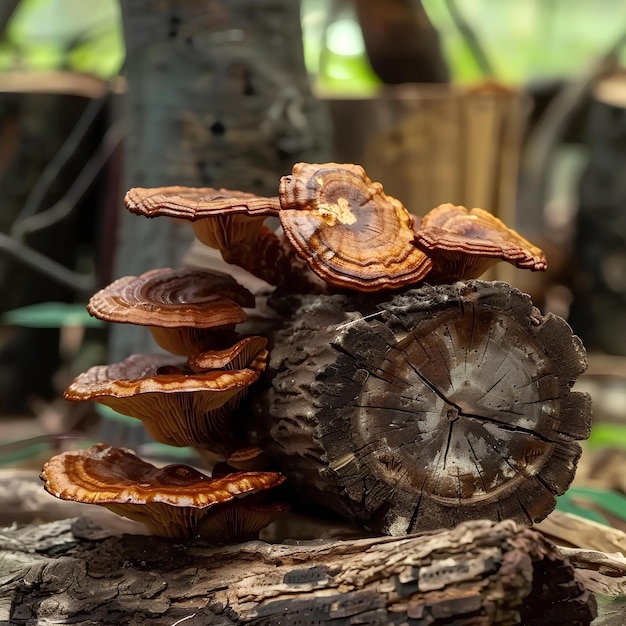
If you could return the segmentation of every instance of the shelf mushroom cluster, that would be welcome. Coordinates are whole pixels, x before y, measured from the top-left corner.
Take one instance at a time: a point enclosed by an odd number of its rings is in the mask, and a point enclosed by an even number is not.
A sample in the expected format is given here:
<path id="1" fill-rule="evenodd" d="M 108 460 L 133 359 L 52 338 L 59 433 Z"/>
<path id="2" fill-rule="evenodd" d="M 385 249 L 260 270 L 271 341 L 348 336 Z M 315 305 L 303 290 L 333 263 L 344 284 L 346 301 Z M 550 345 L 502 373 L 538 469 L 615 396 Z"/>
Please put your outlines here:
<path id="1" fill-rule="evenodd" d="M 130 212 L 148 217 L 167 216 L 190 221 L 199 240 L 209 246 L 220 249 L 225 261 L 237 264 L 273 285 L 289 290 L 312 291 L 316 280 L 304 270 L 307 266 L 326 288 L 370 292 L 411 287 L 426 281 L 432 284 L 476 278 L 497 261 L 506 261 L 518 267 L 538 271 L 547 269 L 543 252 L 497 218 L 484 210 L 444 204 L 432 210 L 421 220 L 410 214 L 400 201 L 384 193 L 382 184 L 371 181 L 360 165 L 334 163 L 318 164 L 296 163 L 290 175 L 281 178 L 277 197 L 264 198 L 237 191 L 181 187 L 133 188 L 125 195 L 125 203 Z M 282 238 L 263 226 L 262 221 L 267 216 L 278 217 L 284 233 Z"/>
<path id="2" fill-rule="evenodd" d="M 159 469 L 141 460 L 132 451 L 101 444 L 80 452 L 67 452 L 50 459 L 41 473 L 46 489 L 56 497 L 103 505 L 120 514 L 144 522 L 153 533 L 166 536 L 203 536 L 217 542 L 251 538 L 285 506 L 264 500 L 263 493 L 283 483 L 284 475 L 268 470 L 268 461 L 259 449 L 249 447 L 233 413 L 250 386 L 258 380 L 268 363 L 267 340 L 261 336 L 240 334 L 235 327 L 247 319 L 244 309 L 255 305 L 254 296 L 227 274 L 205 270 L 164 268 L 118 279 L 89 300 L 89 314 L 106 321 L 146 326 L 167 354 L 132 355 L 120 363 L 93 367 L 76 378 L 63 395 L 69 401 L 96 401 L 142 421 L 154 440 L 175 446 L 190 446 L 222 456 L 210 477 L 181 464 Z M 190 221 L 199 242 L 220 250 L 224 261 L 238 265 L 286 293 L 377 292 L 413 287 L 423 282 L 445 283 L 477 277 L 500 259 L 534 271 L 547 269 L 544 253 L 486 211 L 445 204 L 434 209 L 419 221 L 397 200 L 385 194 L 380 183 L 372 182 L 359 165 L 296 163 L 291 174 L 280 179 L 277 197 L 262 197 L 235 190 L 190 187 L 132 188 L 123 199 L 130 212 L 148 217 L 164 216 Z M 271 215 L 281 221 L 282 235 L 275 233 L 263 223 Z"/>
<path id="3" fill-rule="evenodd" d="M 136 354 L 119 363 L 93 367 L 78 376 L 63 394 L 68 401 L 96 401 L 124 414 L 141 420 L 154 440 L 174 446 L 190 446 L 228 458 L 242 456 L 241 428 L 233 414 L 243 396 L 265 369 L 268 355 L 265 337 L 237 333 L 236 325 L 248 319 L 243 307 L 254 307 L 254 295 L 226 274 L 196 269 L 175 269 L 165 268 L 119 279 L 92 296 L 87 307 L 90 314 L 105 321 L 148 326 L 157 343 L 170 353 Z M 284 477 L 276 472 L 258 470 L 251 462 L 245 472 L 232 465 L 218 477 L 209 477 L 192 468 L 180 465 L 158 469 L 136 457 L 131 451 L 102 444 L 80 452 L 66 452 L 51 459 L 41 471 L 46 490 L 60 498 L 100 504 L 124 516 L 144 522 L 153 533 L 166 536 L 201 536 L 212 541 L 243 540 L 255 535 L 284 505 L 265 502 L 258 496 L 252 501 L 249 496 L 282 484 Z"/>

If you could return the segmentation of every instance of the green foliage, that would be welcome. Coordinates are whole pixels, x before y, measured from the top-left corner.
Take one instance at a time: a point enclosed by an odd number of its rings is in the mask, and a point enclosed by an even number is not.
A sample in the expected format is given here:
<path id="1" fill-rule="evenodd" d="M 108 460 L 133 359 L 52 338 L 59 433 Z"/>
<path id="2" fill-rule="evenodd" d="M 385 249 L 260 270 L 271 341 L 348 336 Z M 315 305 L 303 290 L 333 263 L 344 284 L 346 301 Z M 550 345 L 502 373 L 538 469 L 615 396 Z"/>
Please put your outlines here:
<path id="1" fill-rule="evenodd" d="M 113 77 L 119 70 L 125 54 L 122 33 L 118 0 L 99 0 L 95 2 L 83 0 L 22 0 L 8 25 L 0 46 L 0 71 L 19 70 L 70 70 L 90 73 L 105 79 Z"/>
<path id="2" fill-rule="evenodd" d="M 581 517 L 607 525 L 611 525 L 609 519 L 612 516 L 626 523 L 626 495 L 607 489 L 584 487 L 571 487 L 564 495 L 559 497 L 557 501 L 557 510 L 577 515 Z"/>
<path id="3" fill-rule="evenodd" d="M 607 52 L 623 31 L 626 20 L 626 5 L 620 0 L 523 0 L 455 0 L 458 8 L 476 35 L 495 69 L 495 79 L 512 84 L 521 84 L 536 79 L 574 76 L 588 68 L 598 57 Z M 423 0 L 423 5 L 438 31 L 455 80 L 462 83 L 470 83 L 483 78 L 462 35 L 452 20 L 444 2 L 440 0 Z M 626 59 L 626 52 L 621 59 Z"/>
<path id="4" fill-rule="evenodd" d="M 626 596 L 608 596 L 595 593 L 598 606 L 598 616 L 593 622 L 593 626 L 622 626 L 624 623 L 624 617 L 626 614 Z"/>
<path id="5" fill-rule="evenodd" d="M 494 69 L 495 79 L 505 83 L 521 85 L 536 79 L 571 77 L 590 67 L 594 61 L 607 52 L 621 34 L 626 22 L 626 4 L 619 0 L 525 0 L 455 0 L 457 7 L 478 39 Z M 333 48 L 333 19 L 348 24 L 353 15 L 349 14 L 349 5 L 334 13 L 332 0 L 302 0 L 302 14 L 305 60 L 314 81 L 323 93 L 338 93 L 367 96 L 380 82 L 369 66 L 359 31 L 344 28 L 341 34 L 343 52 Z M 469 84 L 485 79 L 462 33 L 454 22 L 445 2 L 441 0 L 422 0 L 425 10 L 437 30 L 455 82 Z M 626 62 L 626 50 L 621 59 Z"/>
<path id="6" fill-rule="evenodd" d="M 54 435 L 44 435 L 36 437 L 11 441 L 0 442 L 0 467 L 9 467 L 36 459 L 48 457 L 58 451 L 59 438 Z M 80 447 L 87 447 L 97 443 L 85 435 L 73 435 L 69 438 L 80 441 Z"/>
<path id="7" fill-rule="evenodd" d="M 303 40 L 305 63 L 315 86 L 321 93 L 326 94 L 366 97 L 372 94 L 381 82 L 371 67 L 366 55 L 362 34 L 356 18 L 354 7 L 347 4 L 337 13 L 332 12 L 332 3 L 328 0 L 301 0 Z"/>
<path id="8" fill-rule="evenodd" d="M 626 424 L 612 423 L 598 423 L 593 425 L 590 437 L 588 441 L 591 450 L 596 450 L 600 448 L 613 447 L 626 448 Z"/>
<path id="9" fill-rule="evenodd" d="M 575 486 L 569 489 L 565 494 L 557 499 L 557 510 L 577 515 L 587 519 L 611 526 L 611 517 L 619 519 L 626 525 L 626 496 L 618 492 L 609 489 Z M 626 424 L 612 423 L 598 423 L 593 425 L 590 437 L 587 443 L 587 449 L 590 454 L 601 454 L 602 449 L 613 448 L 626 448 Z"/>
<path id="10" fill-rule="evenodd" d="M 90 316 L 87 312 L 83 304 L 70 304 L 55 302 L 45 302 L 15 309 L 7 312 L 0 316 L 0 322 L 7 325 L 42 328 L 57 328 L 69 326 L 90 327 L 104 327 L 104 322 Z"/>

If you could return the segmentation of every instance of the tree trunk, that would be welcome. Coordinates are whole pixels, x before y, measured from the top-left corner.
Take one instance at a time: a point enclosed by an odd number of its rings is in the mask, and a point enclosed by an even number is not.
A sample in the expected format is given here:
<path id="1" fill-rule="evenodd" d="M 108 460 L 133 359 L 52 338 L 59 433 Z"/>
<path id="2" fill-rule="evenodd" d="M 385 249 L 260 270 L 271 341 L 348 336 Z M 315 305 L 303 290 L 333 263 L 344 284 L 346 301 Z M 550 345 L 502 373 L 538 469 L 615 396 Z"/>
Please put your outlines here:
<path id="1" fill-rule="evenodd" d="M 434 626 L 454 624 L 460 626 L 566 624 L 570 626 L 590 624 L 595 615 L 595 598 L 577 579 L 573 569 L 556 548 L 537 533 L 508 521 L 497 523 L 482 521 L 466 523 L 451 531 L 396 539 L 389 537 L 343 541 L 316 541 L 293 545 L 253 542 L 222 548 L 144 536 L 113 536 L 84 522 L 67 520 L 39 526 L 5 531 L 1 534 L 0 621 L 15 626 L 60 623 L 88 624 L 217 625 L 292 626 L 296 624 L 346 626 L 353 624 Z"/>
<path id="2" fill-rule="evenodd" d="M 623 322 L 626 309 L 626 281 L 623 274 L 626 246 L 625 215 L 626 189 L 623 183 L 626 172 L 626 98 L 624 94 L 624 77 L 619 73 L 600 82 L 594 91 L 585 128 L 585 147 L 589 156 L 580 178 L 577 209 L 574 222 L 575 231 L 563 278 L 572 290 L 574 296 L 570 316 L 571 322 L 590 349 L 609 354 L 626 356 L 626 327 Z"/>
<path id="3" fill-rule="evenodd" d="M 164 0 L 127 0 L 121 2 L 127 51 L 126 72 L 128 84 L 127 99 L 128 138 L 126 148 L 126 187 L 168 185 L 213 186 L 244 190 L 261 195 L 275 195 L 278 177 L 289 172 L 294 161 L 327 160 L 330 135 L 324 112 L 310 94 L 302 51 L 299 3 L 293 0 Z M 124 212 L 120 223 L 116 275 L 134 275 L 159 267 L 177 267 L 194 234 L 186 225 L 167 220 L 142 220 Z M 147 333 L 127 326 L 114 329 L 111 361 L 117 361 L 134 352 L 145 352 L 155 348 Z"/>
<path id="4" fill-rule="evenodd" d="M 371 529 L 395 535 L 455 525 L 467 519 L 512 519 L 529 525 L 544 518 L 555 506 L 555 496 L 564 493 L 573 478 L 580 450 L 577 440 L 588 437 L 591 419 L 589 395 L 569 391 L 574 381 L 587 365 L 583 347 L 566 323 L 555 315 L 542 316 L 526 295 L 504 283 L 471 281 L 434 287 L 427 285 L 377 302 L 370 296 L 305 296 L 273 302 L 286 321 L 273 338 L 270 367 L 272 384 L 259 411 L 262 428 L 269 434 L 271 453 L 305 501 L 326 505 Z"/>

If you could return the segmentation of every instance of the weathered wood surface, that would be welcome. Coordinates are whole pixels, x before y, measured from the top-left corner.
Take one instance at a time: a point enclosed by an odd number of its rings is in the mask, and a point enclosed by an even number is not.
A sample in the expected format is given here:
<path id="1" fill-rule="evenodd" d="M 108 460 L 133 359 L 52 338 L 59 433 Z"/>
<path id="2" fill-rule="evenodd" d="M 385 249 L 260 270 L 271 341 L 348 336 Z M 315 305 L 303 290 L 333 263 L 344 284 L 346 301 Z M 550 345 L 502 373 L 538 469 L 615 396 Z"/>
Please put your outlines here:
<path id="1" fill-rule="evenodd" d="M 567 324 L 555 315 L 542 316 L 528 297 L 505 283 L 473 281 L 407 291 L 377 304 L 371 298 L 345 296 L 286 298 L 274 302 L 286 321 L 272 340 L 270 370 L 272 385 L 260 414 L 271 416 L 268 428 L 272 452 L 293 485 L 301 490 L 306 501 L 315 500 L 370 528 L 394 535 L 454 525 L 466 519 L 512 519 L 529 525 L 543 518 L 555 507 L 555 496 L 565 492 L 573 477 L 580 450 L 577 440 L 589 435 L 591 412 L 589 395 L 569 391 L 574 380 L 587 367 L 584 349 Z"/>
<path id="2" fill-rule="evenodd" d="M 61 623 L 84 624 L 221 625 L 290 625 L 409 624 L 413 626 L 513 624 L 589 624 L 595 615 L 595 600 L 576 578 L 573 567 L 539 533 L 508 521 L 497 523 L 479 521 L 466 523 L 453 530 L 398 539 L 388 537 L 342 541 L 317 541 L 294 545 L 254 542 L 223 548 L 177 542 L 139 535 L 113 535 L 78 519 L 0 531 L 0 623 L 19 626 Z"/>

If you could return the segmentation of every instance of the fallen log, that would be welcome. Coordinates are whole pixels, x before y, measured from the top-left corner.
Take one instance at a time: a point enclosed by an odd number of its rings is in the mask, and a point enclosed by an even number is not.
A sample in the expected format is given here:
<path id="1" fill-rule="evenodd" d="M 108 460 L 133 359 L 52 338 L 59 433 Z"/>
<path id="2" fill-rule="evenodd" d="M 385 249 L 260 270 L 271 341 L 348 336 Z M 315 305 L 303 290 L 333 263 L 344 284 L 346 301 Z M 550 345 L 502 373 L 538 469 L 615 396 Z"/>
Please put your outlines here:
<path id="1" fill-rule="evenodd" d="M 20 626 L 58 623 L 151 625 L 224 626 L 251 624 L 257 626 L 382 624 L 421 626 L 456 626 L 566 624 L 570 626 L 590 624 L 595 615 L 595 600 L 575 576 L 574 569 L 552 544 L 535 531 L 508 520 L 497 523 L 485 521 L 467 522 L 452 530 L 400 538 L 384 537 L 338 541 L 315 541 L 298 544 L 270 544 L 257 541 L 222 548 L 139 535 L 115 535 L 78 518 L 0 531 L 0 623 Z"/>
<path id="2" fill-rule="evenodd" d="M 504 283 L 475 280 L 409 290 L 391 297 L 344 295 L 273 298 L 272 303 L 285 322 L 271 339 L 270 387 L 258 409 L 262 428 L 269 439 L 268 450 L 305 502 L 318 502 L 373 530 L 395 535 L 456 525 L 468 519 L 511 519 L 530 525 L 546 517 L 572 480 L 581 450 L 577 441 L 590 435 L 591 407 L 589 395 L 571 391 L 572 384 L 586 366 L 585 350 L 562 317 L 540 314 L 528 296 Z"/>

